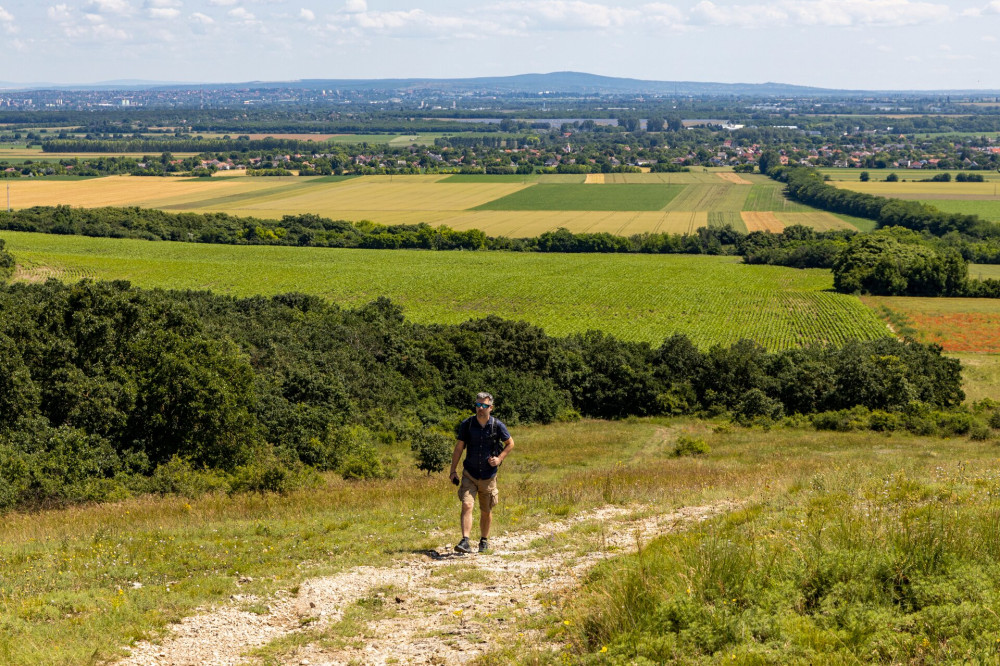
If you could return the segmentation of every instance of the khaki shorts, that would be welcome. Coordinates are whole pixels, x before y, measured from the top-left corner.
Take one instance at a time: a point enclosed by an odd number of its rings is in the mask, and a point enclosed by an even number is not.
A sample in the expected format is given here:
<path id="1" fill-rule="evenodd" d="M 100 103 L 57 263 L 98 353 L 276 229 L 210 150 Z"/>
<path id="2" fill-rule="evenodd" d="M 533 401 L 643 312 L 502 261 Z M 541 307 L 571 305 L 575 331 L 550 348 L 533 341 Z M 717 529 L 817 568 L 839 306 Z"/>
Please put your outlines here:
<path id="1" fill-rule="evenodd" d="M 474 502 L 474 495 L 478 494 L 481 511 L 490 510 L 498 504 L 498 498 L 497 479 L 496 475 L 486 480 L 478 480 L 471 477 L 467 472 L 463 470 L 458 496 L 463 505 L 473 506 Z"/>

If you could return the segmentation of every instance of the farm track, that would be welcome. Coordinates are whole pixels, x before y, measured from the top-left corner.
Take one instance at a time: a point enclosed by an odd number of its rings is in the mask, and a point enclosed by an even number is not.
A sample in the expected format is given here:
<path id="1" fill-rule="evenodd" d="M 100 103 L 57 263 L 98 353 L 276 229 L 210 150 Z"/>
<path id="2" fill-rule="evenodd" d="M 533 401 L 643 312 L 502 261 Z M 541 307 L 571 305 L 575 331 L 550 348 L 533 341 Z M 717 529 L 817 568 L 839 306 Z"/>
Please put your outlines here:
<path id="1" fill-rule="evenodd" d="M 527 642 L 545 647 L 548 643 L 538 630 L 529 627 L 545 615 L 544 597 L 577 586 L 581 576 L 601 560 L 638 549 L 649 540 L 733 509 L 729 501 L 648 516 L 649 507 L 605 507 L 529 531 L 493 540 L 496 550 L 487 556 L 460 556 L 446 543 L 434 550 L 409 553 L 389 567 L 358 567 L 334 576 L 307 580 L 298 586 L 297 594 L 279 594 L 268 600 L 234 595 L 232 603 L 187 618 L 172 628 L 163 643 L 139 642 L 117 666 L 227 666 L 255 662 L 246 652 L 281 640 L 278 658 L 285 664 L 385 664 L 390 663 L 461 664 L 487 651 L 491 646 L 512 644 L 527 635 Z M 362 625 L 360 633 L 338 631 L 336 623 L 360 601 L 384 611 Z M 560 545 L 559 535 L 584 527 L 589 541 L 581 551 L 570 542 Z M 266 613 L 243 611 L 248 606 L 266 607 Z M 461 581 L 449 580 L 459 574 Z"/>

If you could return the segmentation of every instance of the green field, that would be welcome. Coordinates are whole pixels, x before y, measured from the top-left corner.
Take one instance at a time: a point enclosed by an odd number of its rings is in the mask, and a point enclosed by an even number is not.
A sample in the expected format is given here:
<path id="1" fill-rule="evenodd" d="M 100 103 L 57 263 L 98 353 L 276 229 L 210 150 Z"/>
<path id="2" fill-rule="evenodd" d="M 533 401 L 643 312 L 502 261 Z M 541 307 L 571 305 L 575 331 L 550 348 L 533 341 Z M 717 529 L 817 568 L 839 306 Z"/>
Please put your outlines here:
<path id="1" fill-rule="evenodd" d="M 978 215 L 984 219 L 1000 223 L 1000 198 L 990 200 L 933 199 L 920 199 L 926 203 L 946 213 L 957 213 L 969 215 Z"/>
<path id="2" fill-rule="evenodd" d="M 685 188 L 677 185 L 650 185 L 628 184 L 605 186 L 582 184 L 578 185 L 564 184 L 538 184 L 478 206 L 476 210 L 513 211 L 555 210 L 578 211 L 653 211 L 662 210 Z"/>
<path id="3" fill-rule="evenodd" d="M 752 212 L 812 212 L 816 210 L 788 199 L 783 195 L 783 186 L 775 182 L 770 183 L 756 184 L 751 188 L 741 210 Z"/>
<path id="4" fill-rule="evenodd" d="M 385 295 L 403 306 L 407 316 L 420 323 L 451 323 L 492 314 L 537 324 L 554 336 L 599 329 L 624 339 L 658 343 L 675 332 L 687 333 L 701 347 L 749 338 L 775 350 L 821 341 L 841 342 L 853 338 L 873 338 L 889 334 L 884 324 L 855 297 L 831 292 L 832 278 L 828 271 L 744 265 L 735 257 L 630 255 L 594 255 L 354 250 L 311 248 L 206 245 L 1 232 L 19 263 L 18 279 L 127 279 L 142 287 L 201 289 L 242 296 L 300 291 L 319 295 L 346 306 L 355 306 Z"/>
<path id="5" fill-rule="evenodd" d="M 992 264 L 970 264 L 968 273 L 970 278 L 977 279 L 1000 279 L 1000 265 Z"/>

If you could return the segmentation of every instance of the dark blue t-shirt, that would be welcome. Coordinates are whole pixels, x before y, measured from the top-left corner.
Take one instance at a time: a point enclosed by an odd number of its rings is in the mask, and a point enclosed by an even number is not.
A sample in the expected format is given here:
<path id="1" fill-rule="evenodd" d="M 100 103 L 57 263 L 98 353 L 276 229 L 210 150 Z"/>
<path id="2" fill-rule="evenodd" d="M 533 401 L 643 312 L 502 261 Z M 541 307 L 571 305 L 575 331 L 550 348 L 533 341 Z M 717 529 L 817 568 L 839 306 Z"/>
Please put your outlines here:
<path id="1" fill-rule="evenodd" d="M 474 479 L 485 480 L 497 475 L 498 467 L 494 467 L 489 464 L 488 458 L 498 454 L 504 448 L 502 443 L 510 439 L 510 435 L 504 423 L 491 416 L 484 427 L 480 425 L 476 416 L 471 416 L 461 423 L 456 432 L 456 438 L 464 442 L 466 455 L 462 466 Z"/>

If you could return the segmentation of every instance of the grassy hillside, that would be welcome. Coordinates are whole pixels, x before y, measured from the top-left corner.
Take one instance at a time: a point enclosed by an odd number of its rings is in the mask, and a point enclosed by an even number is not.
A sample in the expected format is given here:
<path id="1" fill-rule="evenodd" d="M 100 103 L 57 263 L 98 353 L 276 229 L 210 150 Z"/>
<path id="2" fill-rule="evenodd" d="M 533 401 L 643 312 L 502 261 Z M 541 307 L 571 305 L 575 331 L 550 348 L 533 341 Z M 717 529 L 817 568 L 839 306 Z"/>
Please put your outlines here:
<path id="1" fill-rule="evenodd" d="M 594 421 L 515 429 L 518 451 L 505 463 L 494 530 L 496 543 L 543 522 L 566 519 L 595 506 L 636 503 L 646 513 L 729 500 L 741 507 L 710 523 L 648 544 L 639 557 L 612 561 L 579 590 L 546 599 L 547 614 L 511 613 L 485 664 L 525 661 L 537 647 L 539 663 L 644 657 L 669 661 L 679 648 L 691 660 L 778 664 L 794 656 L 822 661 L 934 661 L 988 654 L 998 630 L 995 538 L 985 538 L 998 469 L 993 448 L 974 442 L 867 433 L 819 433 L 809 430 L 742 430 L 703 421 Z M 94 663 L 121 654 L 118 649 L 141 636 L 153 635 L 201 605 L 223 603 L 238 593 L 236 605 L 266 617 L 267 595 L 280 589 L 296 595 L 301 581 L 362 565 L 377 567 L 455 541 L 458 502 L 444 476 L 405 471 L 395 480 L 358 483 L 325 476 L 316 487 L 286 495 L 141 498 L 101 506 L 6 515 L 0 529 L 0 662 L 13 665 Z M 363 633 L 370 616 L 364 613 L 345 638 L 343 625 L 301 635 L 292 646 L 313 642 L 328 648 Z M 585 521 L 567 539 L 537 544 L 536 548 L 576 548 L 581 553 L 601 549 L 601 534 Z M 711 452 L 695 458 L 672 455 L 680 434 L 703 439 Z M 472 606 L 460 621 L 485 635 L 501 626 Z M 669 620 L 669 605 L 682 602 L 691 632 Z M 858 578 L 835 578 L 852 561 Z M 865 575 L 883 582 L 869 588 Z M 954 619 L 976 618 L 953 628 Z M 514 561 L 502 555 L 496 566 Z M 287 655 L 288 644 L 273 649 Z"/>

